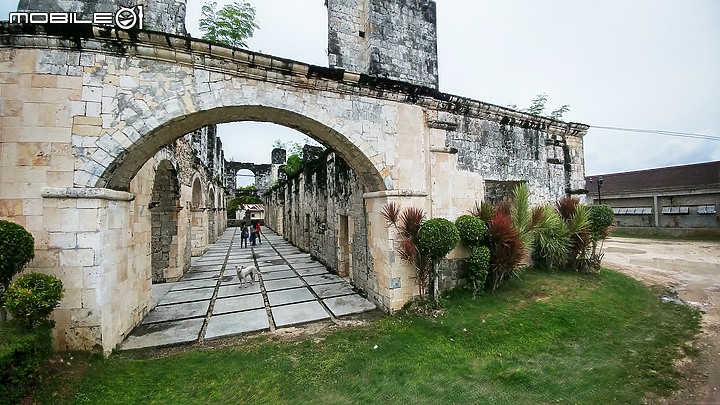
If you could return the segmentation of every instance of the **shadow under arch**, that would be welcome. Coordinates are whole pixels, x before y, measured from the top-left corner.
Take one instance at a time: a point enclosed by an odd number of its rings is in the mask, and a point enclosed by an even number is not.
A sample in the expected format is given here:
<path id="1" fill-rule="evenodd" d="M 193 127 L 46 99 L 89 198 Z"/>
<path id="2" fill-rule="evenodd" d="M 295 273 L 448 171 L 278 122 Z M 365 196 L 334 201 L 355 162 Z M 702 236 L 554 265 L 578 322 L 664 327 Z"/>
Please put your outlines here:
<path id="1" fill-rule="evenodd" d="M 234 122 L 251 121 L 273 123 L 294 129 L 314 139 L 337 153 L 355 170 L 358 177 L 370 191 L 383 191 L 387 189 L 381 175 L 366 153 L 353 143 L 344 135 L 332 128 L 314 119 L 292 111 L 259 105 L 245 105 L 241 106 L 225 106 L 193 113 L 161 123 L 157 128 L 151 128 L 114 160 L 97 181 L 96 187 L 128 191 L 130 182 L 144 164 L 162 148 L 189 133 L 208 125 Z"/>

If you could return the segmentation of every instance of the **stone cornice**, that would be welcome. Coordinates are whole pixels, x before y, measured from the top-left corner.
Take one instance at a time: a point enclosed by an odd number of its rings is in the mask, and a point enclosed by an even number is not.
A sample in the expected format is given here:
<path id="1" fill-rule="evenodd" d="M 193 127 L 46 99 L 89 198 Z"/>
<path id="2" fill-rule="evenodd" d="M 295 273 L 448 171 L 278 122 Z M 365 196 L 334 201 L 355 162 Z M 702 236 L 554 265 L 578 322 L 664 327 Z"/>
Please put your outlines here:
<path id="1" fill-rule="evenodd" d="M 102 188 L 72 188 L 44 187 L 41 192 L 41 196 L 44 198 L 58 198 L 81 199 L 100 199 L 114 201 L 133 201 L 136 196 L 132 193 Z"/>
<path id="2" fill-rule="evenodd" d="M 241 49 L 231 48 L 201 40 L 152 31 L 124 31 L 105 27 L 85 25 L 50 25 L 10 24 L 3 21 L 0 25 L 0 48 L 29 48 L 93 52 L 143 58 L 174 63 L 220 73 L 297 87 L 420 105 L 426 109 L 484 119 L 506 125 L 542 131 L 550 135 L 574 136 L 583 137 L 590 126 L 578 123 L 567 123 L 523 113 L 499 106 L 441 92 L 427 87 L 335 69 L 312 65 Z"/>

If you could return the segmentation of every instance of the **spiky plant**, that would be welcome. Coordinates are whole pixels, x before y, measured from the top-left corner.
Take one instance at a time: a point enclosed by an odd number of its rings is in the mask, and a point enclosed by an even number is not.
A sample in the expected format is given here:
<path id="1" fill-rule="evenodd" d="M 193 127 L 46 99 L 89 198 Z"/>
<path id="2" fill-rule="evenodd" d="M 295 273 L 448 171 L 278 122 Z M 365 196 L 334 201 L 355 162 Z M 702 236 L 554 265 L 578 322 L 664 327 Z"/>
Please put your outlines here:
<path id="1" fill-rule="evenodd" d="M 591 236 L 590 231 L 589 212 L 588 207 L 584 205 L 576 205 L 575 214 L 566 222 L 570 236 L 570 247 L 568 259 L 568 266 L 573 269 L 580 271 L 589 269 L 589 264 L 588 260 L 590 256 Z"/>
<path id="2" fill-rule="evenodd" d="M 415 268 L 420 295 L 424 295 L 430 278 L 430 273 L 432 269 L 431 262 L 425 254 L 418 249 L 418 232 L 425 220 L 426 213 L 421 209 L 413 207 L 403 208 L 394 202 L 390 202 L 385 205 L 381 211 L 382 217 L 395 227 L 399 236 L 399 240 L 396 249 L 400 258 Z"/>
<path id="3" fill-rule="evenodd" d="M 480 203 L 476 201 L 474 208 L 469 211 L 474 216 L 478 218 L 487 224 L 492 217 L 494 210 L 493 205 L 488 202 L 480 202 Z"/>
<path id="4" fill-rule="evenodd" d="M 561 217 L 566 221 L 571 219 L 575 214 L 576 209 L 579 204 L 579 200 L 577 198 L 565 196 L 556 202 L 556 208 Z"/>
<path id="5" fill-rule="evenodd" d="M 496 211 L 489 223 L 489 233 L 491 258 L 489 280 L 488 280 L 490 288 L 494 291 L 507 280 L 518 273 L 520 266 L 525 254 L 524 246 L 519 236 L 517 231 L 513 226 L 513 222 L 510 216 L 502 212 Z"/>
<path id="6" fill-rule="evenodd" d="M 570 248 L 570 233 L 565 222 L 554 208 L 546 205 L 538 208 L 543 211 L 542 220 L 536 225 L 532 247 L 532 256 L 535 266 L 551 269 L 559 269 L 564 267 L 567 260 Z"/>

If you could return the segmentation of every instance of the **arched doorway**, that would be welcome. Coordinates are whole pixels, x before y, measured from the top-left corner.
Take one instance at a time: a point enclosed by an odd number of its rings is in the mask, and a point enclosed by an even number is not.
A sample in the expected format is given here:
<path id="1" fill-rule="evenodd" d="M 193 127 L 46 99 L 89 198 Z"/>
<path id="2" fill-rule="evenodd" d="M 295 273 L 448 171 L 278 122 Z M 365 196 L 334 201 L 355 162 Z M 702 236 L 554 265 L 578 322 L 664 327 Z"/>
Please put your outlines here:
<path id="1" fill-rule="evenodd" d="M 194 257 L 201 256 L 206 250 L 208 245 L 207 240 L 207 230 L 205 223 L 206 207 L 204 206 L 202 188 L 200 179 L 196 177 L 193 182 L 192 189 L 192 197 L 190 211 L 190 230 L 191 256 Z"/>
<path id="2" fill-rule="evenodd" d="M 179 209 L 179 187 L 177 173 L 170 161 L 162 160 L 157 167 L 152 190 L 152 199 L 150 203 L 151 221 L 152 283 L 161 283 L 166 281 L 168 271 L 177 267 L 178 243 L 178 230 L 177 213 Z"/>

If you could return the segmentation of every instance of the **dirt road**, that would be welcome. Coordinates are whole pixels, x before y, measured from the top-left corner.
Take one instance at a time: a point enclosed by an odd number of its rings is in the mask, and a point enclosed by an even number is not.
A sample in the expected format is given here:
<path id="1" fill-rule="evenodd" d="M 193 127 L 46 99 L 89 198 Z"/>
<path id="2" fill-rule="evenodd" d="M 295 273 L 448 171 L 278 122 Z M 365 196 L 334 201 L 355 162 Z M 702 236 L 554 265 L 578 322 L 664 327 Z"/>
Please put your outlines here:
<path id="1" fill-rule="evenodd" d="M 620 271 L 646 283 L 666 286 L 676 291 L 682 300 L 700 308 L 704 312 L 703 321 L 703 331 L 698 340 L 700 354 L 696 361 L 681 366 L 689 376 L 682 390 L 663 402 L 669 404 L 720 404 L 720 242 L 654 240 L 627 238 L 610 238 L 605 242 L 603 266 Z"/>

